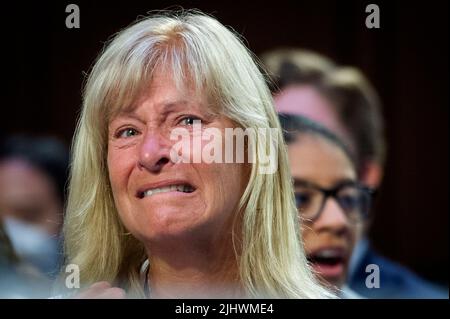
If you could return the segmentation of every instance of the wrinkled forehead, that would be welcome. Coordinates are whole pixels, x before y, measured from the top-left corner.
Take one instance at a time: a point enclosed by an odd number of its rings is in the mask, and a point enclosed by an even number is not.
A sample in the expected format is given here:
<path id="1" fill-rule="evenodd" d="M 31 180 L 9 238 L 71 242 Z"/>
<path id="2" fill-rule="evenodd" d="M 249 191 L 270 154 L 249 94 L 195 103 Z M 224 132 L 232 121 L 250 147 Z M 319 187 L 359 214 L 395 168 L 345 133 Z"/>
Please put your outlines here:
<path id="1" fill-rule="evenodd" d="M 195 77 L 188 72 L 176 75 L 168 66 L 157 68 L 146 76 L 142 76 L 141 81 L 121 94 L 122 88 L 117 88 L 118 92 L 118 98 L 114 100 L 108 108 L 108 123 L 120 114 L 133 113 L 139 105 L 151 97 L 157 105 L 165 106 L 161 109 L 169 109 L 175 106 L 183 106 L 188 107 L 192 105 L 200 106 L 204 112 L 215 114 L 220 113 L 219 103 L 207 85 L 200 85 L 195 82 Z"/>

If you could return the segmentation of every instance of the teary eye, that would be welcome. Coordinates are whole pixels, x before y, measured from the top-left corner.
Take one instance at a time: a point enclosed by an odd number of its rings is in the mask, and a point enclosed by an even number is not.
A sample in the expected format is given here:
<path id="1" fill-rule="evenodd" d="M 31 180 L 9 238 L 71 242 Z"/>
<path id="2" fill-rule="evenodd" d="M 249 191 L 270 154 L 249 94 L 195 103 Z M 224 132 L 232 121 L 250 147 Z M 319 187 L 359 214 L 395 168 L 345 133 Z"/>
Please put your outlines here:
<path id="1" fill-rule="evenodd" d="M 199 121 L 201 124 L 201 119 L 197 117 L 193 116 L 187 116 L 183 118 L 182 118 L 180 122 L 182 125 L 191 126 L 194 124 L 194 121 Z"/>
<path id="2" fill-rule="evenodd" d="M 119 131 L 116 136 L 120 138 L 126 138 L 130 137 L 135 136 L 139 133 L 138 132 L 136 129 L 130 128 L 126 128 L 124 129 Z"/>

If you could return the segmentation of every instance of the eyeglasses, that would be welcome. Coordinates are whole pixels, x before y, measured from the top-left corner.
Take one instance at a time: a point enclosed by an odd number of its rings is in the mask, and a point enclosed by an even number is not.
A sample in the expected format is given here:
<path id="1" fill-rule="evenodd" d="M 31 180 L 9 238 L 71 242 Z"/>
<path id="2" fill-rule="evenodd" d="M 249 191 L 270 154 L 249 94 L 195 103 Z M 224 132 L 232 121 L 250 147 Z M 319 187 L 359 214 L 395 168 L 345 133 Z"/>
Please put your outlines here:
<path id="1" fill-rule="evenodd" d="M 357 223 L 367 218 L 371 203 L 372 198 L 375 193 L 375 190 L 359 184 L 355 182 L 348 182 L 342 183 L 333 188 L 329 189 L 322 188 L 312 183 L 303 181 L 295 181 L 295 196 L 297 207 L 301 216 L 305 219 L 311 222 L 318 219 L 324 208 L 327 198 L 332 197 L 335 199 L 346 215 L 350 222 Z"/>

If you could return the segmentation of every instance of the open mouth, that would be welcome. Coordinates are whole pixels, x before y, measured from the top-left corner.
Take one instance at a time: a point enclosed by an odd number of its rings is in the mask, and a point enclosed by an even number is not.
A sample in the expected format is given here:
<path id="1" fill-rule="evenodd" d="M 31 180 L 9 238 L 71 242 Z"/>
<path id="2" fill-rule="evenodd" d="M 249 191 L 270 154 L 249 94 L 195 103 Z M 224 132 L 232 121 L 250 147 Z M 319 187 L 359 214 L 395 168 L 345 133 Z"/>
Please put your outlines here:
<path id="1" fill-rule="evenodd" d="M 161 187 L 147 189 L 142 191 L 138 191 L 137 197 L 140 198 L 149 197 L 156 194 L 171 192 L 191 193 L 195 191 L 195 187 L 189 184 L 179 184 L 177 185 L 172 185 Z"/>
<path id="2" fill-rule="evenodd" d="M 308 256 L 308 261 L 309 261 L 314 264 L 335 265 L 343 262 L 345 260 L 344 259 L 343 255 L 339 252 L 332 250 L 323 250 L 316 253 L 309 255 Z"/>
<path id="3" fill-rule="evenodd" d="M 330 248 L 326 249 L 322 249 L 314 252 L 310 254 L 306 257 L 316 271 L 325 277 L 334 277 L 343 275 L 344 271 L 344 266 L 346 262 L 346 257 L 345 253 L 343 249 Z"/>

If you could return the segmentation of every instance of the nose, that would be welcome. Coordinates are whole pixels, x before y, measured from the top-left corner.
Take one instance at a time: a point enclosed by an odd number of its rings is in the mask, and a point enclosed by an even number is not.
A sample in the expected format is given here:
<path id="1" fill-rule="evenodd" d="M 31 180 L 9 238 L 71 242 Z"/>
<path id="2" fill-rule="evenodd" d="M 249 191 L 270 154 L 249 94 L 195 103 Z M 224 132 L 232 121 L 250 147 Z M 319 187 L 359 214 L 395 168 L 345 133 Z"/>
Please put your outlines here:
<path id="1" fill-rule="evenodd" d="M 165 166 L 170 165 L 170 153 L 171 145 L 168 141 L 160 132 L 150 131 L 146 133 L 140 146 L 138 163 L 138 167 L 149 171 L 153 173 L 156 173 L 162 170 Z"/>
<path id="2" fill-rule="evenodd" d="M 331 232 L 336 235 L 341 236 L 347 234 L 350 230 L 350 226 L 348 218 L 343 210 L 334 198 L 328 198 L 326 202 L 322 212 L 318 219 L 314 222 L 313 227 L 318 231 L 327 231 Z"/>

